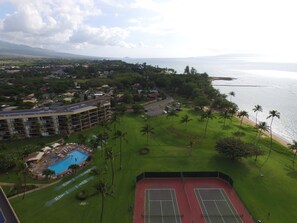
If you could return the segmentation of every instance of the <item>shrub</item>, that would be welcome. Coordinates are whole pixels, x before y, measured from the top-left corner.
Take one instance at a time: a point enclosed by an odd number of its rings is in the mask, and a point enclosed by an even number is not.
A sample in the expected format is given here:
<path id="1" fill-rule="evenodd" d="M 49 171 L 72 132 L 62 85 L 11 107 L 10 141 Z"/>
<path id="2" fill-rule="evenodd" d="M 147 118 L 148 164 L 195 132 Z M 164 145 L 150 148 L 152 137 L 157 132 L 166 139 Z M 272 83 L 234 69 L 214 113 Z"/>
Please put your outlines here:
<path id="1" fill-rule="evenodd" d="M 244 141 L 234 138 L 230 137 L 228 138 L 224 138 L 217 141 L 216 146 L 215 145 L 217 151 L 221 154 L 233 160 L 249 157 L 256 155 L 256 154 L 260 155 L 262 155 L 258 153 L 261 153 L 254 144 L 244 142 Z"/>
<path id="2" fill-rule="evenodd" d="M 86 190 L 82 190 L 80 191 L 76 194 L 76 198 L 81 201 L 86 200 L 88 196 L 88 195 Z"/>

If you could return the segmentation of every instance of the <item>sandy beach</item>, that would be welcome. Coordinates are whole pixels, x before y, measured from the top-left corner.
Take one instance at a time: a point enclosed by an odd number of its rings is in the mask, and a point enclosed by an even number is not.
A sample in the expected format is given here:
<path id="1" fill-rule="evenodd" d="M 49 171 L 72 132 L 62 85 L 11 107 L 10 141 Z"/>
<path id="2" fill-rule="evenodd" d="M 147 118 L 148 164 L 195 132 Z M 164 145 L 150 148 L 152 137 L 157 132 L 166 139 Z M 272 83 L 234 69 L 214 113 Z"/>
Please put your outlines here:
<path id="1" fill-rule="evenodd" d="M 282 145 L 286 147 L 288 147 L 289 142 L 290 143 L 292 143 L 287 140 L 283 138 L 275 133 L 272 133 L 272 138 L 276 141 Z M 244 116 L 243 123 L 251 126 L 255 126 L 256 124 L 256 122 L 245 117 Z M 262 133 L 268 137 L 270 137 L 270 132 L 264 132 Z M 240 120 L 237 116 L 234 117 L 238 118 Z"/>

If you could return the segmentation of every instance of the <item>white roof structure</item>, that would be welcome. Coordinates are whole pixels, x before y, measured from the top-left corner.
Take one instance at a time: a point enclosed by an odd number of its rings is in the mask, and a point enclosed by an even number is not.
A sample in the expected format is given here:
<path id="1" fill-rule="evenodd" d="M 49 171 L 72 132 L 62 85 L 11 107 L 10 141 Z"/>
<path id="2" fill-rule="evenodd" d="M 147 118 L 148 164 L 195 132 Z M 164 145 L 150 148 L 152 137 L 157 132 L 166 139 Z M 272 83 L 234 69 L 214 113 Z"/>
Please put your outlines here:
<path id="1" fill-rule="evenodd" d="M 51 145 L 54 149 L 55 148 L 61 145 L 59 143 L 55 143 Z"/>
<path id="2" fill-rule="evenodd" d="M 34 161 L 38 161 L 43 157 L 44 153 L 45 152 L 37 152 L 29 154 L 27 158 L 24 160 L 27 162 Z"/>
<path id="3" fill-rule="evenodd" d="M 46 152 L 46 151 L 50 151 L 52 148 L 47 146 L 43 148 L 42 147 L 41 151 Z"/>

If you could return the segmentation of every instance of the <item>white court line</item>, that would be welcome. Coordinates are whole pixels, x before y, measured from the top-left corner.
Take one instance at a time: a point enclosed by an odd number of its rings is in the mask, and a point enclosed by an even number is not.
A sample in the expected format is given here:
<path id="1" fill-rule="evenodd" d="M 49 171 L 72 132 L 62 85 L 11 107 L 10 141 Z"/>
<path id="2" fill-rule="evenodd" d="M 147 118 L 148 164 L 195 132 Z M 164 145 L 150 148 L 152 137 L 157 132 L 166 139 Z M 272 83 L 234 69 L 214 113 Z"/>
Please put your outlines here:
<path id="1" fill-rule="evenodd" d="M 173 200 L 173 196 L 172 195 L 173 191 L 176 192 L 174 191 L 176 190 L 171 190 L 170 193 L 172 200 L 171 199 L 173 209 L 174 211 L 175 218 L 175 222 L 178 223 L 177 221 L 177 217 L 175 209 L 175 206 Z M 177 204 L 177 201 L 176 202 Z"/>
<path id="2" fill-rule="evenodd" d="M 199 191 L 200 190 L 196 188 L 196 191 L 198 191 L 198 194 L 202 202 L 202 204 L 204 208 L 207 215 L 207 217 L 210 223 L 211 223 L 211 221 L 209 217 L 209 215 L 204 203 Z M 200 203 L 199 200 L 200 201 L 198 197 L 197 198 L 197 193 L 195 193 L 197 201 L 198 201 L 198 204 L 200 204 Z M 203 209 L 202 212 L 203 214 Z"/>
<path id="3" fill-rule="evenodd" d="M 7 221 L 7 219 L 6 219 L 4 214 L 1 208 L 0 209 L 0 214 L 1 212 L 4 220 L 4 223 L 8 222 Z"/>
<path id="4" fill-rule="evenodd" d="M 225 221 L 217 205 L 216 201 L 214 201 L 214 203 L 221 217 L 221 218 L 223 221 L 225 223 Z"/>
<path id="5" fill-rule="evenodd" d="M 161 211 L 162 223 L 164 223 L 164 220 L 163 215 L 164 217 L 163 212 L 162 205 L 162 201 L 160 201 L 160 207 Z"/>
<path id="6" fill-rule="evenodd" d="M 239 216 L 235 208 L 229 198 L 226 194 L 224 190 L 222 188 L 221 191 L 220 191 L 223 197 L 224 197 L 227 204 L 232 213 L 238 223 L 238 217 L 237 219 L 236 215 Z M 244 222 L 240 219 L 239 223 L 240 223 Z M 229 202 L 232 206 L 231 208 L 229 204 Z M 235 215 L 233 211 L 233 209 L 235 211 Z M 224 193 L 222 192 L 223 190 L 224 192 Z M 228 202 L 227 200 L 228 198 Z"/>

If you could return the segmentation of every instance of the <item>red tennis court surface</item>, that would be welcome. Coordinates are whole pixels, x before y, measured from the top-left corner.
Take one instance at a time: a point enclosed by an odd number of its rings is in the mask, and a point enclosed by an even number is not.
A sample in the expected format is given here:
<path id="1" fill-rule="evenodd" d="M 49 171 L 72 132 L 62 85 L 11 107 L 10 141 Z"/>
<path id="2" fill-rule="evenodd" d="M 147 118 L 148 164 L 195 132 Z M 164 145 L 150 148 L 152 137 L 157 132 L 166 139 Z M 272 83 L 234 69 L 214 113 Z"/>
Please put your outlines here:
<path id="1" fill-rule="evenodd" d="M 134 211 L 134 218 L 133 223 L 217 223 L 253 223 L 254 221 L 236 194 L 232 187 L 226 182 L 218 178 L 145 178 L 137 182 L 136 189 Z"/>

